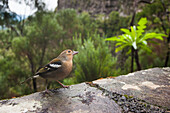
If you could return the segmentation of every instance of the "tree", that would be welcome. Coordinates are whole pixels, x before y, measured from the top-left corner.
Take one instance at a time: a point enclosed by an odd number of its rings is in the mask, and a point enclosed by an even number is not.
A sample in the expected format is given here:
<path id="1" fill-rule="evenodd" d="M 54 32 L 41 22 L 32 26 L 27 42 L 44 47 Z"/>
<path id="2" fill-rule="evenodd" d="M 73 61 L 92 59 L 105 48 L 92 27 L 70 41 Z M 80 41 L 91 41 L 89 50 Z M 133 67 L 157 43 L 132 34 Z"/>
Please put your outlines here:
<path id="1" fill-rule="evenodd" d="M 116 36 L 114 37 L 108 38 L 105 40 L 110 41 L 115 41 L 118 43 L 115 45 L 119 47 L 116 48 L 116 52 L 117 52 L 123 49 L 124 48 L 129 47 L 131 48 L 130 52 L 131 50 L 131 60 L 132 58 L 131 65 L 131 72 L 133 72 L 133 58 L 135 55 L 135 60 L 137 67 L 138 70 L 141 70 L 141 66 L 139 62 L 139 58 L 138 51 L 139 49 L 143 49 L 147 51 L 151 52 L 151 51 L 147 45 L 147 43 L 148 39 L 152 39 L 155 38 L 161 40 L 163 40 L 162 36 L 167 36 L 164 34 L 159 34 L 154 32 L 148 33 L 146 33 L 144 34 L 146 26 L 147 20 L 146 18 L 141 18 L 138 23 L 137 29 L 136 26 L 131 26 L 131 27 L 130 31 L 129 29 L 122 28 L 121 31 L 122 31 L 126 34 L 119 35 L 117 38 Z"/>
<path id="2" fill-rule="evenodd" d="M 27 27 L 26 25 L 24 36 L 16 37 L 14 38 L 12 42 L 13 52 L 15 53 L 19 60 L 23 60 L 29 64 L 31 75 L 32 76 L 35 74 L 36 70 L 44 64 L 44 62 L 47 63 L 47 59 L 49 59 L 49 55 L 51 57 L 55 55 L 56 53 L 54 52 L 58 46 L 60 42 L 59 39 L 62 38 L 63 34 L 62 29 L 58 24 L 55 18 L 55 15 L 48 13 L 47 12 L 45 16 L 44 13 L 37 13 L 36 17 L 33 20 L 33 21 L 26 23 Z M 33 86 L 35 92 L 37 90 L 36 85 L 35 79 L 33 79 Z M 43 17 L 43 18 L 40 17 L 44 16 Z M 48 52 L 48 56 L 47 54 Z"/>

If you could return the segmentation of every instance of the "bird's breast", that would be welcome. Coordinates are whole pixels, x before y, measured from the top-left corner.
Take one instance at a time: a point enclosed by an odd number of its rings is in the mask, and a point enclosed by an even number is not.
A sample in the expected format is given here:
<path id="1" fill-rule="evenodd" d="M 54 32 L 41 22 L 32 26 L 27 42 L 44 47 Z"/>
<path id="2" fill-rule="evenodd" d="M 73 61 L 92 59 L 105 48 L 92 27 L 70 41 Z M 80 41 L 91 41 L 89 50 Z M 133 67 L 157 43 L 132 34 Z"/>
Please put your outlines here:
<path id="1" fill-rule="evenodd" d="M 62 67 L 64 71 L 63 71 L 66 75 L 67 77 L 69 75 L 72 70 L 72 65 L 73 65 L 72 61 L 67 61 L 63 63 L 63 67 Z"/>
<path id="2" fill-rule="evenodd" d="M 68 62 L 63 62 L 62 66 L 59 71 L 58 69 L 58 72 L 60 73 L 56 73 L 56 78 L 57 80 L 61 80 L 68 76 L 72 70 L 72 65 L 73 65 L 72 61 L 66 61 Z"/>

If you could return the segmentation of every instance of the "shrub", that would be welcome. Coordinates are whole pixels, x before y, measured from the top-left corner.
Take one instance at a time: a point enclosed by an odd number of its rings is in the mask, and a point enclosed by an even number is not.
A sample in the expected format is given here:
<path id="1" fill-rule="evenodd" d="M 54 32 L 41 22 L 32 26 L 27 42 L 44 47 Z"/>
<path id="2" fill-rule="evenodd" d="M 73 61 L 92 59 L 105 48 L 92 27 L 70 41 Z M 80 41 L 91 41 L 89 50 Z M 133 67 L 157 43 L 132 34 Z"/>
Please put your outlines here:
<path id="1" fill-rule="evenodd" d="M 68 84 L 84 82 L 85 81 L 90 81 L 103 77 L 105 77 L 113 75 L 114 65 L 115 67 L 116 60 L 112 55 L 109 48 L 107 43 L 98 35 L 95 35 L 95 41 L 90 38 L 82 40 L 83 39 L 79 38 L 74 39 L 74 42 L 77 47 L 76 47 L 79 52 L 79 54 L 74 57 L 75 68 L 74 73 L 75 77 L 71 78 L 73 80 L 67 79 L 65 79 L 64 82 Z"/>

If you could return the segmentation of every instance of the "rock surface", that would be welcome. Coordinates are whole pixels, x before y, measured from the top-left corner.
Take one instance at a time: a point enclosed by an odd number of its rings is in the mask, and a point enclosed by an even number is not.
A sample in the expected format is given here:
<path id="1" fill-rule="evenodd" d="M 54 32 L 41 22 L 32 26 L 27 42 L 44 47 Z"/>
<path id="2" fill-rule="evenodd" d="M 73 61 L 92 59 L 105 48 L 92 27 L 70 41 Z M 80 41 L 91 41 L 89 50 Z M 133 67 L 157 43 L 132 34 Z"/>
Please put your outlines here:
<path id="1" fill-rule="evenodd" d="M 170 111 L 170 67 L 166 68 L 155 68 L 136 72 L 114 78 L 109 78 L 96 80 L 91 83 L 83 83 L 71 86 L 67 89 L 59 88 L 61 89 L 50 90 L 47 92 L 39 92 L 18 98 L 0 101 L 0 113 L 34 113 L 32 112 L 41 113 L 99 113 L 111 113 L 134 112 L 151 112 L 157 113 L 166 112 Z"/>
<path id="2" fill-rule="evenodd" d="M 133 5 L 133 1 L 121 0 L 122 1 L 116 0 L 58 0 L 58 7 L 56 7 L 60 10 L 61 9 L 71 8 L 75 9 L 80 13 L 84 11 L 89 12 L 89 14 L 93 15 L 100 14 L 105 14 L 107 15 L 113 11 L 118 11 L 122 13 L 123 15 L 130 14 L 132 13 L 134 8 L 132 7 Z M 151 0 L 146 0 L 149 1 Z"/>
<path id="3" fill-rule="evenodd" d="M 170 68 L 162 68 L 164 69 L 158 68 L 155 68 L 151 69 L 140 71 L 126 75 L 120 76 L 114 79 L 105 79 L 93 81 L 94 84 L 98 84 L 101 87 L 108 90 L 109 91 L 114 92 L 125 95 L 128 95 L 139 98 L 153 104 L 166 107 L 170 109 Z"/>

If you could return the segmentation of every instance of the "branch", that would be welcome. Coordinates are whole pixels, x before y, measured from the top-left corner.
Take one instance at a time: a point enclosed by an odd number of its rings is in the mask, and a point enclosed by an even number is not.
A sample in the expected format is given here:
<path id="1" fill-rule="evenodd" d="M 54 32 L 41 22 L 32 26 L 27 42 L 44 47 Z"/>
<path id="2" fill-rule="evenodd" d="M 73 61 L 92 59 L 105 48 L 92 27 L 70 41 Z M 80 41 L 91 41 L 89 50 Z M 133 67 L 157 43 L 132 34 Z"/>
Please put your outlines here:
<path id="1" fill-rule="evenodd" d="M 17 35 L 18 36 L 22 36 L 17 30 L 16 28 L 11 25 L 7 25 L 7 27 L 11 28 L 11 30 L 15 32 Z"/>
<path id="2" fill-rule="evenodd" d="M 155 1 L 154 0 L 150 1 L 146 0 L 141 0 L 137 3 L 140 3 L 151 4 Z"/>

